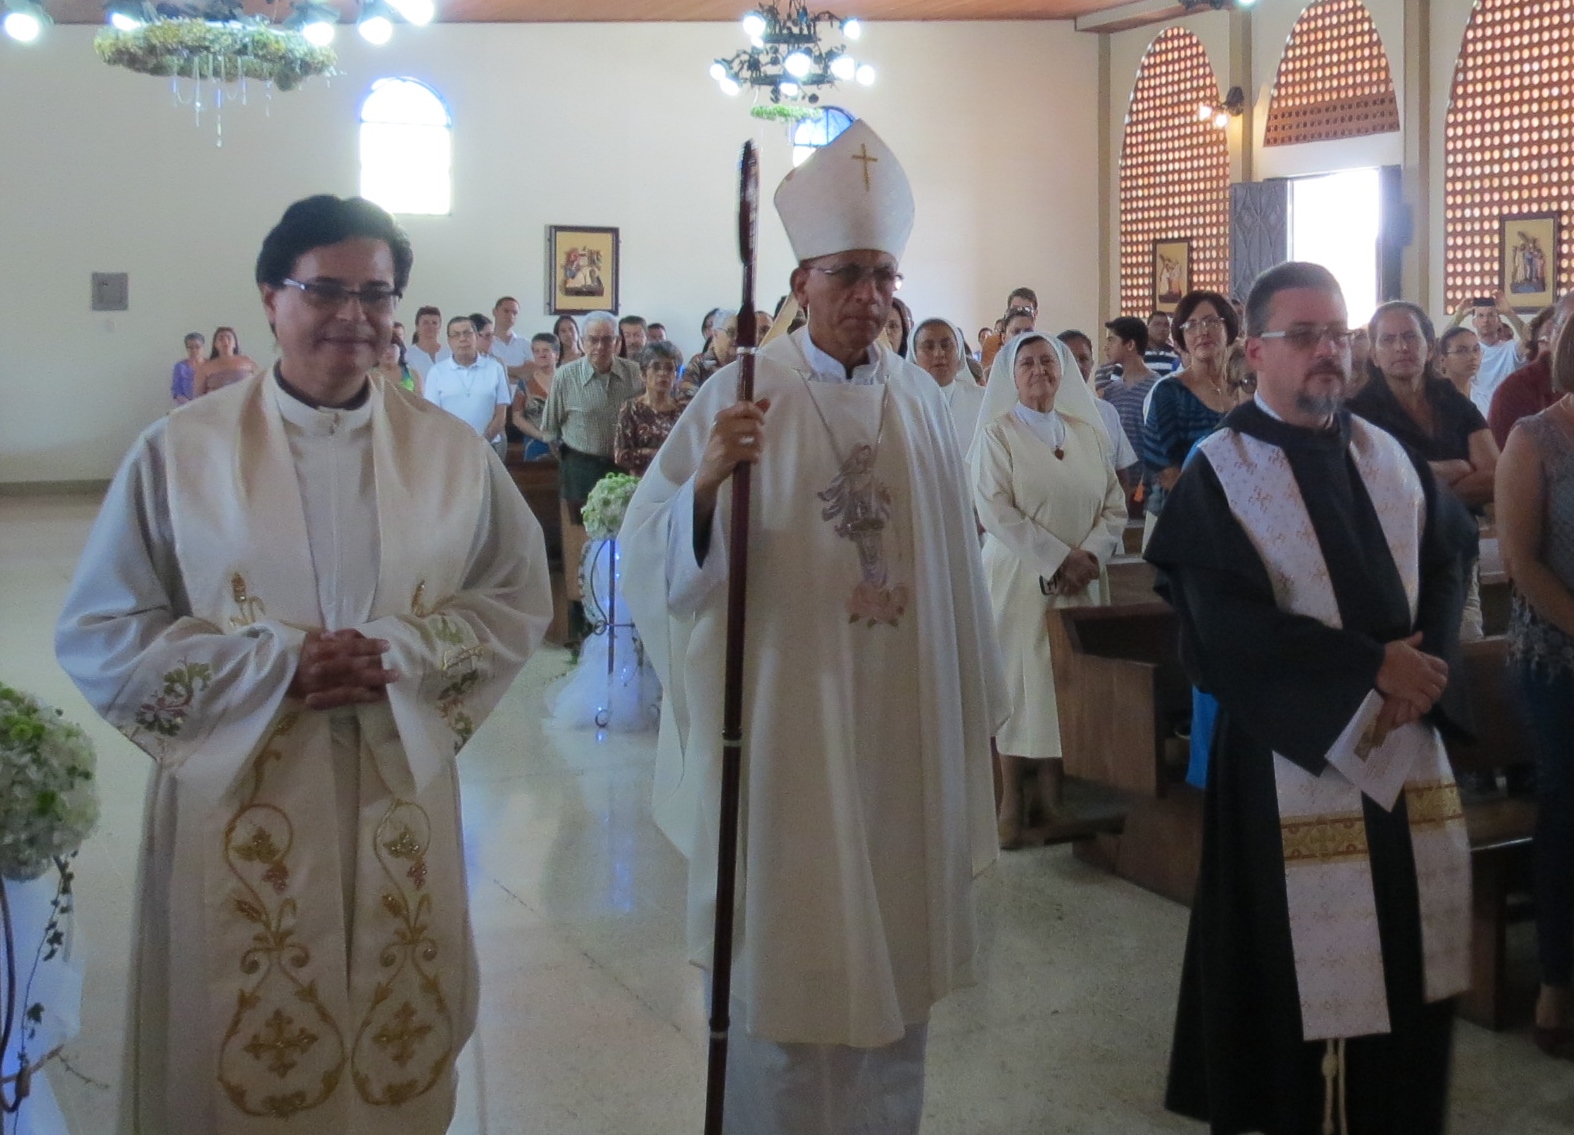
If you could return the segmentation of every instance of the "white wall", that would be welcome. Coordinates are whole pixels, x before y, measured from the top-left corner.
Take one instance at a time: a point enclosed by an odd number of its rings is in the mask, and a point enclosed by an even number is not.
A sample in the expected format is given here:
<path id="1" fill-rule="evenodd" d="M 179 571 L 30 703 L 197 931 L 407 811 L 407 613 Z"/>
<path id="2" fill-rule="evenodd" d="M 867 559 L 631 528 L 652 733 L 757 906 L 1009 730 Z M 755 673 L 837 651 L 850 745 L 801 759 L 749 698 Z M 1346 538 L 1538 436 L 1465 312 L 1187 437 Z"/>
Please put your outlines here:
<path id="1" fill-rule="evenodd" d="M 290 201 L 313 192 L 356 192 L 356 108 L 370 81 L 385 74 L 411 74 L 439 88 L 455 114 L 454 213 L 446 218 L 403 218 L 415 244 L 416 266 L 403 315 L 430 301 L 451 312 L 485 309 L 503 292 L 520 298 L 522 331 L 543 330 L 543 241 L 547 224 L 613 225 L 622 229 L 622 310 L 666 322 L 680 345 L 695 350 L 703 311 L 737 302 L 734 220 L 737 147 L 751 135 L 763 144 L 762 183 L 767 195 L 790 165 L 784 129 L 757 122 L 706 77 L 708 61 L 742 46 L 736 24 L 535 25 L 402 27 L 389 47 L 372 50 L 351 33 L 339 36 L 342 76 L 268 99 L 253 85 L 247 106 L 226 105 L 219 148 L 210 111 L 196 127 L 191 108 L 174 106 L 168 82 L 101 65 L 91 50 L 92 28 L 57 27 L 31 48 L 0 39 L 0 242 L 5 264 L 0 281 L 0 483 L 107 479 L 134 436 L 167 407 L 167 378 L 185 332 L 235 324 L 245 349 L 261 361 L 272 347 L 250 278 L 259 241 Z M 900 156 L 913 182 L 919 217 L 905 258 L 903 295 L 920 317 L 944 313 L 972 329 L 995 317 L 1010 286 L 1038 287 L 1051 325 L 1091 325 L 1097 310 L 1096 39 L 1060 22 L 871 24 L 860 49 L 882 72 L 875 88 L 846 87 L 835 100 L 870 121 Z M 792 264 L 784 234 L 769 209 L 762 219 L 761 303 L 775 302 Z M 88 311 L 90 272 L 130 272 L 130 311 L 110 315 Z"/>

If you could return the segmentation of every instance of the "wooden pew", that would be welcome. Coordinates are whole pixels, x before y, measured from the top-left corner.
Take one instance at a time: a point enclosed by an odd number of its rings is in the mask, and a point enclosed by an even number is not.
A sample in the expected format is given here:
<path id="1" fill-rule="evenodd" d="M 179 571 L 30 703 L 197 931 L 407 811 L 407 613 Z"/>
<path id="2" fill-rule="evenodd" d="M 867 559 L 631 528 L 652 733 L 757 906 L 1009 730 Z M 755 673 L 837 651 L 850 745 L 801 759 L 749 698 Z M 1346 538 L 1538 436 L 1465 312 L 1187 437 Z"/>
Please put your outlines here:
<path id="1" fill-rule="evenodd" d="M 563 544 L 559 494 L 558 461 L 552 457 L 529 461 L 523 460 L 523 443 L 510 442 L 504 466 L 542 527 L 548 561 L 554 601 L 554 618 L 546 636 L 549 641 L 560 644 L 565 641 L 567 629 L 567 604 L 563 581 Z"/>
<path id="2" fill-rule="evenodd" d="M 1529 897 L 1532 845 L 1536 808 L 1534 801 L 1518 797 L 1494 798 L 1465 803 L 1472 853 L 1472 988 L 1459 1001 L 1459 1015 L 1485 1027 L 1499 1030 L 1507 1025 L 1515 1007 L 1506 979 L 1506 939 L 1508 924 L 1531 916 Z M 1459 666 L 1474 720 L 1475 742 L 1448 741 L 1448 753 L 1455 772 L 1508 767 L 1533 762 L 1530 736 L 1513 698 L 1507 666 L 1507 640 L 1500 636 L 1462 645 Z"/>
<path id="3" fill-rule="evenodd" d="M 1174 740 L 1175 725 L 1190 716 L 1190 688 L 1176 653 L 1177 620 L 1167 604 L 1151 601 L 1120 607 L 1064 608 L 1049 612 L 1049 628 L 1068 784 L 1067 803 L 1076 803 L 1075 785 L 1082 781 L 1116 792 L 1125 805 L 1120 829 L 1104 831 L 1076 843 L 1076 855 L 1182 904 L 1191 901 L 1201 851 L 1201 794 L 1180 782 L 1185 749 Z"/>

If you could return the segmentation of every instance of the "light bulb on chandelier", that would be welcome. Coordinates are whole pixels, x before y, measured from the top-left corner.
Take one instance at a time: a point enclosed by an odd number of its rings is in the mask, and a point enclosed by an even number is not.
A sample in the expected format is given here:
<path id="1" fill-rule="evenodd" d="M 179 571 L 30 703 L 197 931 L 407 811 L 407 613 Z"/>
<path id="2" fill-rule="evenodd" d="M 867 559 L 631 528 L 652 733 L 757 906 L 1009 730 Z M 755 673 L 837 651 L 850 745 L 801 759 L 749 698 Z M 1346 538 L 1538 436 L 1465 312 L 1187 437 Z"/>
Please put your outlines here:
<path id="1" fill-rule="evenodd" d="M 783 68 L 790 75 L 797 79 L 801 79 L 809 75 L 813 69 L 813 58 L 805 52 L 799 50 L 788 53 L 783 62 Z"/>
<path id="2" fill-rule="evenodd" d="M 741 17 L 740 25 L 751 46 L 731 56 L 712 61 L 708 73 L 729 96 L 749 87 L 778 108 L 784 101 L 811 112 L 819 105 L 823 89 L 841 82 L 874 83 L 875 69 L 851 57 L 845 44 L 825 41 L 825 34 L 838 32 L 848 42 L 861 38 L 863 27 L 858 17 L 843 17 L 828 11 L 811 11 L 806 0 L 757 0 L 757 6 Z M 768 118 L 793 117 L 770 107 L 755 106 L 751 113 Z"/>
<path id="3" fill-rule="evenodd" d="M 322 20 L 303 25 L 301 32 L 302 36 L 310 43 L 316 46 L 323 47 L 329 46 L 334 40 L 336 35 L 336 26 L 332 23 Z"/>
<path id="4" fill-rule="evenodd" d="M 866 86 L 872 86 L 876 80 L 877 76 L 876 68 L 866 63 L 858 66 L 856 70 L 856 81 L 860 84 Z"/>
<path id="5" fill-rule="evenodd" d="M 752 40 L 762 37 L 767 27 L 766 19 L 756 10 L 745 15 L 742 20 L 742 27 L 746 36 Z"/>
<path id="6" fill-rule="evenodd" d="M 836 56 L 832 59 L 829 69 L 832 76 L 839 81 L 846 82 L 852 81 L 856 78 L 857 70 L 857 61 L 851 56 L 844 53 Z"/>

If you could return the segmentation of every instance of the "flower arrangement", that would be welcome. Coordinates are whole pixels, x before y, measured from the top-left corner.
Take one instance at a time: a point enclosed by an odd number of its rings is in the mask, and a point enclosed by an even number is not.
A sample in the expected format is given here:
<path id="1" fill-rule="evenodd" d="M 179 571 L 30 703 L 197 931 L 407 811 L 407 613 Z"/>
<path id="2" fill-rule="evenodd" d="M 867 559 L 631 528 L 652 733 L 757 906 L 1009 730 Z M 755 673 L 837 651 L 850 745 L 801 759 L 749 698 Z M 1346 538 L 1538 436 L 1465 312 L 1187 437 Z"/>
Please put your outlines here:
<path id="1" fill-rule="evenodd" d="M 769 121 L 782 121 L 790 124 L 801 120 L 815 117 L 821 113 L 821 107 L 790 103 L 780 103 L 778 104 L 762 104 L 751 107 L 749 113 L 759 119 Z"/>
<path id="2" fill-rule="evenodd" d="M 619 532 L 631 498 L 639 483 L 639 478 L 627 474 L 613 473 L 605 476 L 593 487 L 582 510 L 586 535 L 592 539 L 614 539 Z"/>
<path id="3" fill-rule="evenodd" d="M 156 20 L 128 31 L 105 26 L 94 37 L 94 49 L 105 63 L 156 76 L 176 76 L 232 82 L 245 78 L 270 82 L 283 92 L 293 89 L 313 75 L 333 75 L 337 56 L 331 48 L 310 44 L 299 31 L 280 26 L 260 17 L 219 21 L 187 17 Z"/>
<path id="4" fill-rule="evenodd" d="M 92 743 L 80 727 L 63 719 L 62 712 L 0 682 L 0 877 L 24 881 L 40 877 L 54 861 L 72 855 L 94 828 L 100 815 L 95 783 L 95 755 Z"/>

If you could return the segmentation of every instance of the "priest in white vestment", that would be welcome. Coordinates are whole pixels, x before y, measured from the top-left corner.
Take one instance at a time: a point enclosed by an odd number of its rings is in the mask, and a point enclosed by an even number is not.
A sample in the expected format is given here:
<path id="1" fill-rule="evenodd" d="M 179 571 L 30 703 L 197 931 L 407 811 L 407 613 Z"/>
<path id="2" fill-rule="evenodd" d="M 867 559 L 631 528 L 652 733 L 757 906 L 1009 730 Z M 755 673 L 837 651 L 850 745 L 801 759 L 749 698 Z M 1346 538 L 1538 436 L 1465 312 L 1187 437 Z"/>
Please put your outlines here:
<path id="1" fill-rule="evenodd" d="M 775 200 L 799 262 L 790 282 L 809 324 L 759 351 L 755 403 L 737 404 L 737 366 L 724 367 L 702 387 L 640 484 L 621 533 L 634 617 L 667 691 L 657 775 L 656 820 L 690 859 L 689 936 L 692 962 L 711 965 L 718 825 L 730 470 L 741 460 L 754 461 L 750 538 L 739 881 L 726 1130 L 744 1135 L 911 1135 L 922 1112 L 924 1043 L 931 1006 L 970 981 L 977 944 L 971 880 L 996 857 L 988 736 L 1003 715 L 996 653 L 960 451 L 946 406 L 933 379 L 877 342 L 899 280 L 897 265 L 912 223 L 912 196 L 897 157 L 860 121 L 783 181 Z"/>
<path id="2" fill-rule="evenodd" d="M 1004 662 L 1011 714 L 995 736 L 1001 767 L 1000 842 L 1005 849 L 1043 843 L 1057 824 L 1063 778 L 1063 755 L 1047 619 L 1054 608 L 1095 605 L 1108 601 L 1103 569 L 1119 547 L 1127 516 L 1124 493 L 1112 464 L 1113 446 L 1101 421 L 1096 402 L 1064 345 L 1041 332 L 1029 331 L 1011 340 L 995 358 L 973 453 L 974 503 L 986 533 L 982 556 Z M 1024 785 L 1030 764 L 1035 766 L 1038 810 L 1030 810 Z"/>
<path id="3" fill-rule="evenodd" d="M 58 659 L 98 711 L 154 759 L 140 865 L 120 1130 L 141 1135 L 272 1133 L 441 1135 L 454 1111 L 456 1056 L 473 1030 L 477 990 L 460 831 L 456 757 L 541 639 L 552 612 L 541 531 L 495 455 L 469 426 L 413 395 L 366 377 L 390 338 L 394 306 L 410 275 L 410 242 L 387 214 L 367 201 L 320 196 L 295 203 L 265 240 L 255 274 L 281 356 L 271 371 L 188 405 L 148 429 L 125 458 L 89 540 L 57 629 Z"/>

